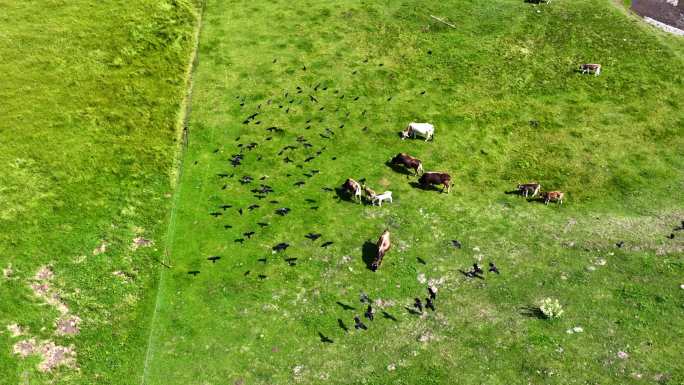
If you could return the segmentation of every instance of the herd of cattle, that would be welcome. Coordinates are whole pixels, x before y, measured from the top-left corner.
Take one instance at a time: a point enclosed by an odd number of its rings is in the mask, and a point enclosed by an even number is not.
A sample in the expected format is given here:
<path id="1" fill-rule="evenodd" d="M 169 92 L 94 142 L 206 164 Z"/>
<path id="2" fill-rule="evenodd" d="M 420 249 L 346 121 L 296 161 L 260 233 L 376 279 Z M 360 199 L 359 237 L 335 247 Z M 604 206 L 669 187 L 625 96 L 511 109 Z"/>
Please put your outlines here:
<path id="1" fill-rule="evenodd" d="M 452 185 L 451 177 L 448 173 L 440 172 L 424 172 L 423 165 L 421 160 L 405 153 L 399 153 L 390 160 L 390 164 L 404 167 L 414 171 L 416 176 L 420 175 L 418 182 L 422 188 L 428 188 L 434 186 L 442 186 L 442 192 L 449 193 Z M 349 177 L 341 187 L 343 192 L 347 194 L 352 200 L 360 202 L 365 199 L 369 204 L 381 206 L 382 202 L 386 200 L 392 201 L 392 191 L 386 191 L 380 195 L 369 187 Z M 553 191 L 541 192 L 541 186 L 538 182 L 519 184 L 516 189 L 517 193 L 527 198 L 533 198 L 539 195 L 544 203 L 555 202 L 562 206 L 564 193 L 560 191 Z M 411 137 L 422 136 L 427 141 L 434 137 L 434 125 L 427 123 L 418 123 L 412 122 L 400 133 L 402 140 Z M 389 230 L 385 229 L 376 243 L 377 249 L 376 256 L 370 267 L 372 271 L 376 271 L 380 266 L 385 255 L 391 246 Z M 585 64 L 581 66 L 582 72 L 600 73 L 600 64 Z"/>

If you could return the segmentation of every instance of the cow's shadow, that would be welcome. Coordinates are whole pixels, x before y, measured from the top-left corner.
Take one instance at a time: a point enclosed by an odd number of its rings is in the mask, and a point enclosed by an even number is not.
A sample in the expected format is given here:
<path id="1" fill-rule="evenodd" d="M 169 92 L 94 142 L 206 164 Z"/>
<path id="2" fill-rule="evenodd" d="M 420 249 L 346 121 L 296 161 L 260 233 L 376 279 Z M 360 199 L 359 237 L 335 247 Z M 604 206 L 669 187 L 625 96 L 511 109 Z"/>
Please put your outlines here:
<path id="1" fill-rule="evenodd" d="M 446 192 L 446 190 L 441 187 L 439 187 L 436 185 L 423 185 L 417 182 L 410 182 L 409 184 L 414 188 L 421 190 L 428 191 Z"/>
<path id="2" fill-rule="evenodd" d="M 526 199 L 528 203 L 529 202 L 532 203 L 536 203 L 545 204 L 545 200 L 544 198 L 540 196 L 535 196 L 537 197 L 531 197 Z"/>
<path id="3" fill-rule="evenodd" d="M 527 307 L 523 307 L 519 308 L 520 312 L 521 315 L 526 316 L 532 318 L 542 319 L 546 319 L 546 317 L 539 307 L 529 306 L 525 306 Z"/>
<path id="4" fill-rule="evenodd" d="M 521 191 L 517 189 L 515 190 L 505 191 L 504 193 L 507 195 L 515 195 L 522 196 L 522 191 Z"/>
<path id="5" fill-rule="evenodd" d="M 354 197 L 352 193 L 351 195 L 348 191 L 341 187 L 336 187 L 335 189 L 335 193 L 338 200 L 354 203 L 358 203 L 358 202 Z"/>
<path id="6" fill-rule="evenodd" d="M 407 168 L 402 165 L 398 164 L 394 164 L 390 162 L 392 161 L 388 161 L 385 163 L 387 167 L 391 168 L 394 172 L 405 175 L 408 177 L 414 175 L 414 173 L 412 172 Z"/>
<path id="7" fill-rule="evenodd" d="M 533 4 L 543 4 L 548 3 L 548 0 L 524 0 L 524 3 Z"/>
<path id="8" fill-rule="evenodd" d="M 372 264 L 376 257 L 377 252 L 377 248 L 376 244 L 372 243 L 373 242 L 367 240 L 363 245 L 362 250 L 362 258 L 367 268 L 372 271 Z"/>

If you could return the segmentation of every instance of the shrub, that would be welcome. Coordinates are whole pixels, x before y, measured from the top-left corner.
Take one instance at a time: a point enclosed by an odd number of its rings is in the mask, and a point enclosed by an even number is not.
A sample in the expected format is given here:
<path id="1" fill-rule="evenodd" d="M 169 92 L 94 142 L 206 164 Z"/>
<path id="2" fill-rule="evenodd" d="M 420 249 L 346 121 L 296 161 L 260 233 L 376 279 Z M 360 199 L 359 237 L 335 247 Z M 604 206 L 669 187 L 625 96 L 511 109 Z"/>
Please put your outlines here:
<path id="1" fill-rule="evenodd" d="M 561 305 L 557 299 L 546 298 L 541 301 L 539 308 L 543 315 L 548 319 L 552 319 L 561 317 L 564 312 Z"/>

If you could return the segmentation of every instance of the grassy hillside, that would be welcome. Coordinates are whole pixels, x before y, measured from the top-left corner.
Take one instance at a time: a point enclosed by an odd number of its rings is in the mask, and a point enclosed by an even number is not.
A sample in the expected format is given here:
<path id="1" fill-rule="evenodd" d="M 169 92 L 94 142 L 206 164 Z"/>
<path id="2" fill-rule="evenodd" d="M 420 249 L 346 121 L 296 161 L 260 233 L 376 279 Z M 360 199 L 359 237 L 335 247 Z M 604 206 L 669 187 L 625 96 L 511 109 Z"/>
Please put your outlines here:
<path id="1" fill-rule="evenodd" d="M 163 271 L 145 380 L 146 384 L 282 384 L 286 383 L 375 384 L 569 384 L 682 383 L 682 275 L 684 271 L 682 231 L 672 240 L 666 238 L 684 217 L 682 206 L 684 101 L 681 44 L 645 26 L 608 1 L 556 1 L 544 7 L 516 1 L 442 1 L 307 1 L 207 1 L 194 94 L 189 144 L 173 222 L 171 268 Z M 408 152 L 423 160 L 426 170 L 450 171 L 456 184 L 450 195 L 414 188 L 413 178 L 384 165 L 397 152 Z M 353 204 L 322 188 L 338 187 L 348 177 L 363 179 L 377 191 L 392 190 L 396 201 L 381 208 Z M 564 206 L 545 206 L 507 193 L 519 182 L 534 180 L 568 194 Z M 379 272 L 373 273 L 366 266 L 370 245 L 388 227 L 395 243 Z M 431 121 L 438 128 L 434 142 L 401 141 L 396 133 L 410 121 Z M 430 281 L 438 287 L 437 311 L 420 316 L 410 312 L 414 297 L 424 297 Z M 353 316 L 363 314 L 360 291 L 379 301 L 368 331 L 354 331 Z M 544 297 L 558 298 L 566 311 L 560 320 L 541 320 L 532 309 Z M 476 261 L 497 263 L 502 275 L 486 274 L 483 281 L 460 274 Z M 574 70 L 582 62 L 603 63 L 601 77 L 583 76 Z M 253 191 L 264 183 L 275 190 L 260 200 Z M 271 248 L 282 241 L 291 245 L 284 253 L 274 253 Z M 309 231 L 323 234 L 315 243 L 303 237 Z M 448 20 L 456 29 L 432 20 L 430 14 Z M 238 152 L 245 156 L 238 167 L 229 162 Z M 283 217 L 274 212 L 283 206 L 292 210 Z M 464 245 L 460 250 L 450 246 L 454 238 Z M 584 332 L 566 332 L 580 326 Z"/>
<path id="2" fill-rule="evenodd" d="M 178 116 L 186 88 L 186 76 L 199 4 L 191 0 L 93 1 L 0 1 L 0 73 L 4 74 L 0 91 L 0 244 L 0 267 L 6 271 L 0 279 L 0 381 L 4 384 L 131 384 L 142 371 L 158 271 L 172 188 L 170 181 L 177 152 Z M 42 360 L 37 353 L 22 359 L 12 352 L 16 342 L 33 338 L 39 344 L 49 341 L 75 350 L 77 370 L 59 366 L 47 374 L 36 369 Z M 81 318 L 78 335 L 57 336 L 60 319 Z M 48 266 L 55 276 L 49 280 L 33 279 L 41 266 Z M 154 242 L 133 251 L 132 244 L 137 236 Z M 16 324 L 24 331 L 14 338 L 6 326 Z M 106 243 L 103 253 L 93 251 Z"/>

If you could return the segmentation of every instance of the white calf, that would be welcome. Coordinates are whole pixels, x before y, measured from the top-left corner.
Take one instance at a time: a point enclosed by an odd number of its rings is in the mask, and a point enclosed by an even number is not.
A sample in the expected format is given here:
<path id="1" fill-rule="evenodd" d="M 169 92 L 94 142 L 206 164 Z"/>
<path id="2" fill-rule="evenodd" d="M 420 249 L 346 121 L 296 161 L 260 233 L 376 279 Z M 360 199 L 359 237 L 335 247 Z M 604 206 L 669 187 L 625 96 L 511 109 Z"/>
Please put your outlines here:
<path id="1" fill-rule="evenodd" d="M 378 194 L 373 196 L 372 203 L 374 205 L 377 203 L 378 206 L 381 206 L 383 201 L 387 200 L 391 203 L 393 203 L 392 196 L 392 192 L 390 191 L 386 191 L 382 194 Z"/>
<path id="2" fill-rule="evenodd" d="M 430 140 L 434 134 L 434 125 L 427 123 L 421 123 L 411 122 L 404 131 L 401 132 L 402 139 L 410 137 L 414 138 L 418 135 L 424 137 L 426 141 Z"/>

